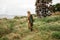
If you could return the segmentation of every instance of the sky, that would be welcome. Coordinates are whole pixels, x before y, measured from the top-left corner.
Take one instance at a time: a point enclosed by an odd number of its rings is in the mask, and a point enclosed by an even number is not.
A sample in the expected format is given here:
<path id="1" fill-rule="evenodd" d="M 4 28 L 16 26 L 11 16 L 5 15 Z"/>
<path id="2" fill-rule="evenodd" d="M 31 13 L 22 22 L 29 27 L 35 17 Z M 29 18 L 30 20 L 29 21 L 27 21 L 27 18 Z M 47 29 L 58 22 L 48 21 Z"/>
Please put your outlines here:
<path id="1" fill-rule="evenodd" d="M 27 11 L 31 11 L 31 13 L 35 13 L 35 1 L 37 0 L 0 0 L 0 15 L 3 14 L 7 15 L 5 14 L 10 15 L 27 15 Z M 53 4 L 60 3 L 60 0 L 56 1 L 58 0 L 53 0 Z"/>

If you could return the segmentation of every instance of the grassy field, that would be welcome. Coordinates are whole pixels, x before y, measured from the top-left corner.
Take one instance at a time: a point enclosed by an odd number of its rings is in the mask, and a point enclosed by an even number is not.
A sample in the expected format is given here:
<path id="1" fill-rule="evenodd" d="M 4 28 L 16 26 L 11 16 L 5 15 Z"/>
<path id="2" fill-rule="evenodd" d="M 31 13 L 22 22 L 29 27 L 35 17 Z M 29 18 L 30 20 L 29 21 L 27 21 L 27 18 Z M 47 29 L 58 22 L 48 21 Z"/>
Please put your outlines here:
<path id="1" fill-rule="evenodd" d="M 55 16 L 51 16 L 44 18 L 40 18 L 40 19 L 36 17 L 34 17 L 34 24 L 33 29 L 35 29 L 31 32 L 28 28 L 27 19 L 27 17 L 16 17 L 13 19 L 5 19 L 7 18 L 0 19 L 0 40 L 60 40 L 60 15 L 53 15 Z"/>

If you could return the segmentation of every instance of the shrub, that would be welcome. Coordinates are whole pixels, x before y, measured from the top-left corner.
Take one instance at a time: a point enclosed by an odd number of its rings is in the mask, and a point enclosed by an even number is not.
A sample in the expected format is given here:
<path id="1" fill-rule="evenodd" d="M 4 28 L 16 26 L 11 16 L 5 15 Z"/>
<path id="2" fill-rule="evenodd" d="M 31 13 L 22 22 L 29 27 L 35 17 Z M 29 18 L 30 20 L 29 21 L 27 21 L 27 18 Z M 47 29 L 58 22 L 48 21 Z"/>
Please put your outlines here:
<path id="1" fill-rule="evenodd" d="M 7 18 L 3 18 L 3 20 L 7 20 Z"/>
<path id="2" fill-rule="evenodd" d="M 47 24 L 43 25 L 37 28 L 40 30 L 44 30 L 47 31 L 51 30 L 49 31 L 60 31 L 60 25 L 52 24 Z"/>
<path id="3" fill-rule="evenodd" d="M 60 31 L 58 32 L 53 32 L 52 35 L 53 38 L 60 39 Z"/>
<path id="4" fill-rule="evenodd" d="M 51 17 L 41 18 L 40 21 L 43 21 L 48 23 L 51 22 L 55 22 L 60 20 L 60 16 L 55 16 L 57 17 Z"/>
<path id="5" fill-rule="evenodd" d="M 22 16 L 19 18 L 27 18 L 27 16 Z"/>
<path id="6" fill-rule="evenodd" d="M 15 26 L 16 21 L 14 20 L 9 20 L 8 23 L 8 28 L 12 31 L 14 26 Z"/>
<path id="7" fill-rule="evenodd" d="M 16 16 L 15 15 L 14 19 L 20 19 L 20 17 Z"/>
<path id="8" fill-rule="evenodd" d="M 0 37 L 1 37 L 7 34 L 11 33 L 11 31 L 10 31 L 8 27 L 8 29 L 2 28 L 0 28 Z"/>
<path id="9" fill-rule="evenodd" d="M 0 40 L 10 40 L 6 37 L 2 38 L 0 38 Z"/>

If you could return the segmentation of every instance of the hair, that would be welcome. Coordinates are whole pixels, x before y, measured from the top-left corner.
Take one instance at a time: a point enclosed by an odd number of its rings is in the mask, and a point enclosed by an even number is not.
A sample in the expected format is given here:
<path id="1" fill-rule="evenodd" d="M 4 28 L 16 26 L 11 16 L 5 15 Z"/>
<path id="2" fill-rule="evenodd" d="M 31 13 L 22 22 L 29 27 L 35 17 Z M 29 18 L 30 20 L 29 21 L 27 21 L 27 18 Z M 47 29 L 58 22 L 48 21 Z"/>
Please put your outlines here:
<path id="1" fill-rule="evenodd" d="M 30 14 L 30 11 L 27 11 L 28 14 Z"/>
<path id="2" fill-rule="evenodd" d="M 31 15 L 30 11 L 27 11 L 28 17 Z"/>

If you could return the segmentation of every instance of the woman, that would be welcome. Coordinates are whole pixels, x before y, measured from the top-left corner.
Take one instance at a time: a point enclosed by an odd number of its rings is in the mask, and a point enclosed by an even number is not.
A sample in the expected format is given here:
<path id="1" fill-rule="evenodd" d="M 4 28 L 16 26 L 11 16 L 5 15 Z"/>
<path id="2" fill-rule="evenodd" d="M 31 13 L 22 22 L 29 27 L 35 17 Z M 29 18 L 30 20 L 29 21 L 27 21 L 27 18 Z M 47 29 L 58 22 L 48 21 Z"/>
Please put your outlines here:
<path id="1" fill-rule="evenodd" d="M 32 32 L 33 28 L 33 17 L 30 13 L 30 11 L 26 12 L 28 13 L 28 27 Z"/>

